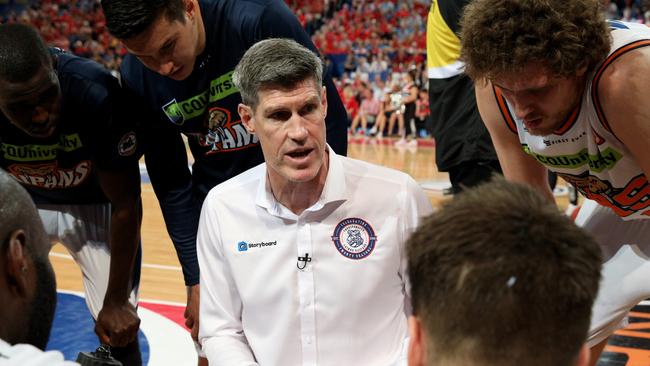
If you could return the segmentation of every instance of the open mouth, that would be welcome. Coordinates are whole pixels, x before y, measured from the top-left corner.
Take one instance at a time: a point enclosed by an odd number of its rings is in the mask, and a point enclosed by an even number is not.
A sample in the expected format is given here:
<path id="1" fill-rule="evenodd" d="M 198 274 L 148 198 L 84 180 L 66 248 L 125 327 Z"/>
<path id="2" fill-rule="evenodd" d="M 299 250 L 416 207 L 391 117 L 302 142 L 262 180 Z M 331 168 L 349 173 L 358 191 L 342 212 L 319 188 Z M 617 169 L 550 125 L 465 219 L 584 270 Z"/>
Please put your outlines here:
<path id="1" fill-rule="evenodd" d="M 298 149 L 300 150 L 295 150 L 288 153 L 287 154 L 290 158 L 295 159 L 303 159 L 305 158 L 311 153 L 312 149 Z"/>

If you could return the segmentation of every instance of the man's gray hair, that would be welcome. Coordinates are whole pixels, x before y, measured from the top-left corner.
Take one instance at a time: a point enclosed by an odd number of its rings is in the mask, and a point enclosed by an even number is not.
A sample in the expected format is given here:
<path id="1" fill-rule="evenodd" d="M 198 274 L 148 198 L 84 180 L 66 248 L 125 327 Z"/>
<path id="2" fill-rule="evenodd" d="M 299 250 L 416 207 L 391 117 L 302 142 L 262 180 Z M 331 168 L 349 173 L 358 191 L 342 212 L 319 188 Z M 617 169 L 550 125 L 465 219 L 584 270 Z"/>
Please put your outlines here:
<path id="1" fill-rule="evenodd" d="M 323 65 L 321 59 L 309 49 L 290 39 L 272 38 L 258 42 L 248 49 L 236 67 L 232 78 L 234 83 L 240 91 L 243 103 L 255 110 L 258 103 L 258 91 L 275 87 L 290 88 L 305 80 L 313 80 L 316 86 L 322 86 L 322 79 Z"/>

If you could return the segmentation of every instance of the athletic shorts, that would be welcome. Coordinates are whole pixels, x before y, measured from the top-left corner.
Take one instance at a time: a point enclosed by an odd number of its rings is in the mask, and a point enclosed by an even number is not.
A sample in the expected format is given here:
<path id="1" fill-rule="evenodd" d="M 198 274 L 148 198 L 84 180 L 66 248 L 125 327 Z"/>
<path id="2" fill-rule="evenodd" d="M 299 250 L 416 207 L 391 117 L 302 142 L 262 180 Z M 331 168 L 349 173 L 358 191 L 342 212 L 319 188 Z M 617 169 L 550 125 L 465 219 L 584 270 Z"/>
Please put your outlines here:
<path id="1" fill-rule="evenodd" d="M 109 243 L 111 210 L 109 204 L 67 205 L 54 204 L 37 204 L 38 210 L 52 245 L 58 242 L 65 246 L 81 270 L 86 303 L 95 320 L 102 307 L 108 283 L 110 267 L 110 247 Z M 132 289 L 129 300 L 136 307 L 138 291 L 141 256 L 139 252 L 135 264 Z"/>
<path id="2" fill-rule="evenodd" d="M 650 296 L 650 220 L 640 220 L 624 221 L 611 210 L 587 199 L 581 209 L 576 219 L 576 224 L 582 227 L 595 237 L 603 252 L 603 265 L 601 282 L 599 292 L 592 311 L 592 319 L 587 342 L 590 347 L 598 344 L 609 337 L 615 331 L 626 326 L 628 312 L 637 304 Z"/>

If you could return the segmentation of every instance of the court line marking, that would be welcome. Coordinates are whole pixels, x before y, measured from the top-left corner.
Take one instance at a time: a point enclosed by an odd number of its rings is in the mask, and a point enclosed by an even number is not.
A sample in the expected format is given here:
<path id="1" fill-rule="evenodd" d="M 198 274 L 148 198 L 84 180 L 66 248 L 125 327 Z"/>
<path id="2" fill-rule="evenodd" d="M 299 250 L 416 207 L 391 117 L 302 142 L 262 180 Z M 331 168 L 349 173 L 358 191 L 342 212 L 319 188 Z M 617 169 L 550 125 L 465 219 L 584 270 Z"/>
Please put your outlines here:
<path id="1" fill-rule="evenodd" d="M 164 270 L 181 272 L 182 268 L 178 266 L 174 266 L 162 265 L 156 264 L 142 263 L 142 267 L 145 268 L 157 269 Z M 74 259 L 71 255 L 67 254 L 51 252 L 49 254 L 50 256 L 64 259 L 73 260 L 74 262 Z"/>

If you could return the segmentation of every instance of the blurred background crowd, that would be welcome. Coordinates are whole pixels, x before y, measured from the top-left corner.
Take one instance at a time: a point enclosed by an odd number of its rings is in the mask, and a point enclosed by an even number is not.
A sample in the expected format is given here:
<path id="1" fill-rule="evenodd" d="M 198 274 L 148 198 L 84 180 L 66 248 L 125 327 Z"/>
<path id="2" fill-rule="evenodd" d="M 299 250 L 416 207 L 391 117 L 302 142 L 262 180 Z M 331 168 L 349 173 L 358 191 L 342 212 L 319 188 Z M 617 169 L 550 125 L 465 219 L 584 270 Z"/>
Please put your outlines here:
<path id="1" fill-rule="evenodd" d="M 389 127 L 392 118 L 396 129 L 398 120 L 390 115 L 399 115 L 400 110 L 391 110 L 391 103 L 397 105 L 398 94 L 407 96 L 414 86 L 417 90 L 415 129 L 410 130 L 412 137 L 428 137 L 425 127 L 428 113 L 426 61 L 426 20 L 431 0 L 285 0 L 310 35 L 335 79 L 336 85 L 348 111 L 351 123 L 351 133 L 371 134 L 375 132 L 370 126 L 375 122 L 385 122 Z M 108 33 L 98 0 L 0 0 L 0 22 L 27 22 L 38 28 L 47 43 L 78 55 L 92 59 L 104 65 L 118 76 L 121 61 L 126 52 L 123 46 Z M 640 23 L 650 23 L 650 0 L 601 0 L 605 17 Z M 395 132 L 388 129 L 387 134 Z"/>

